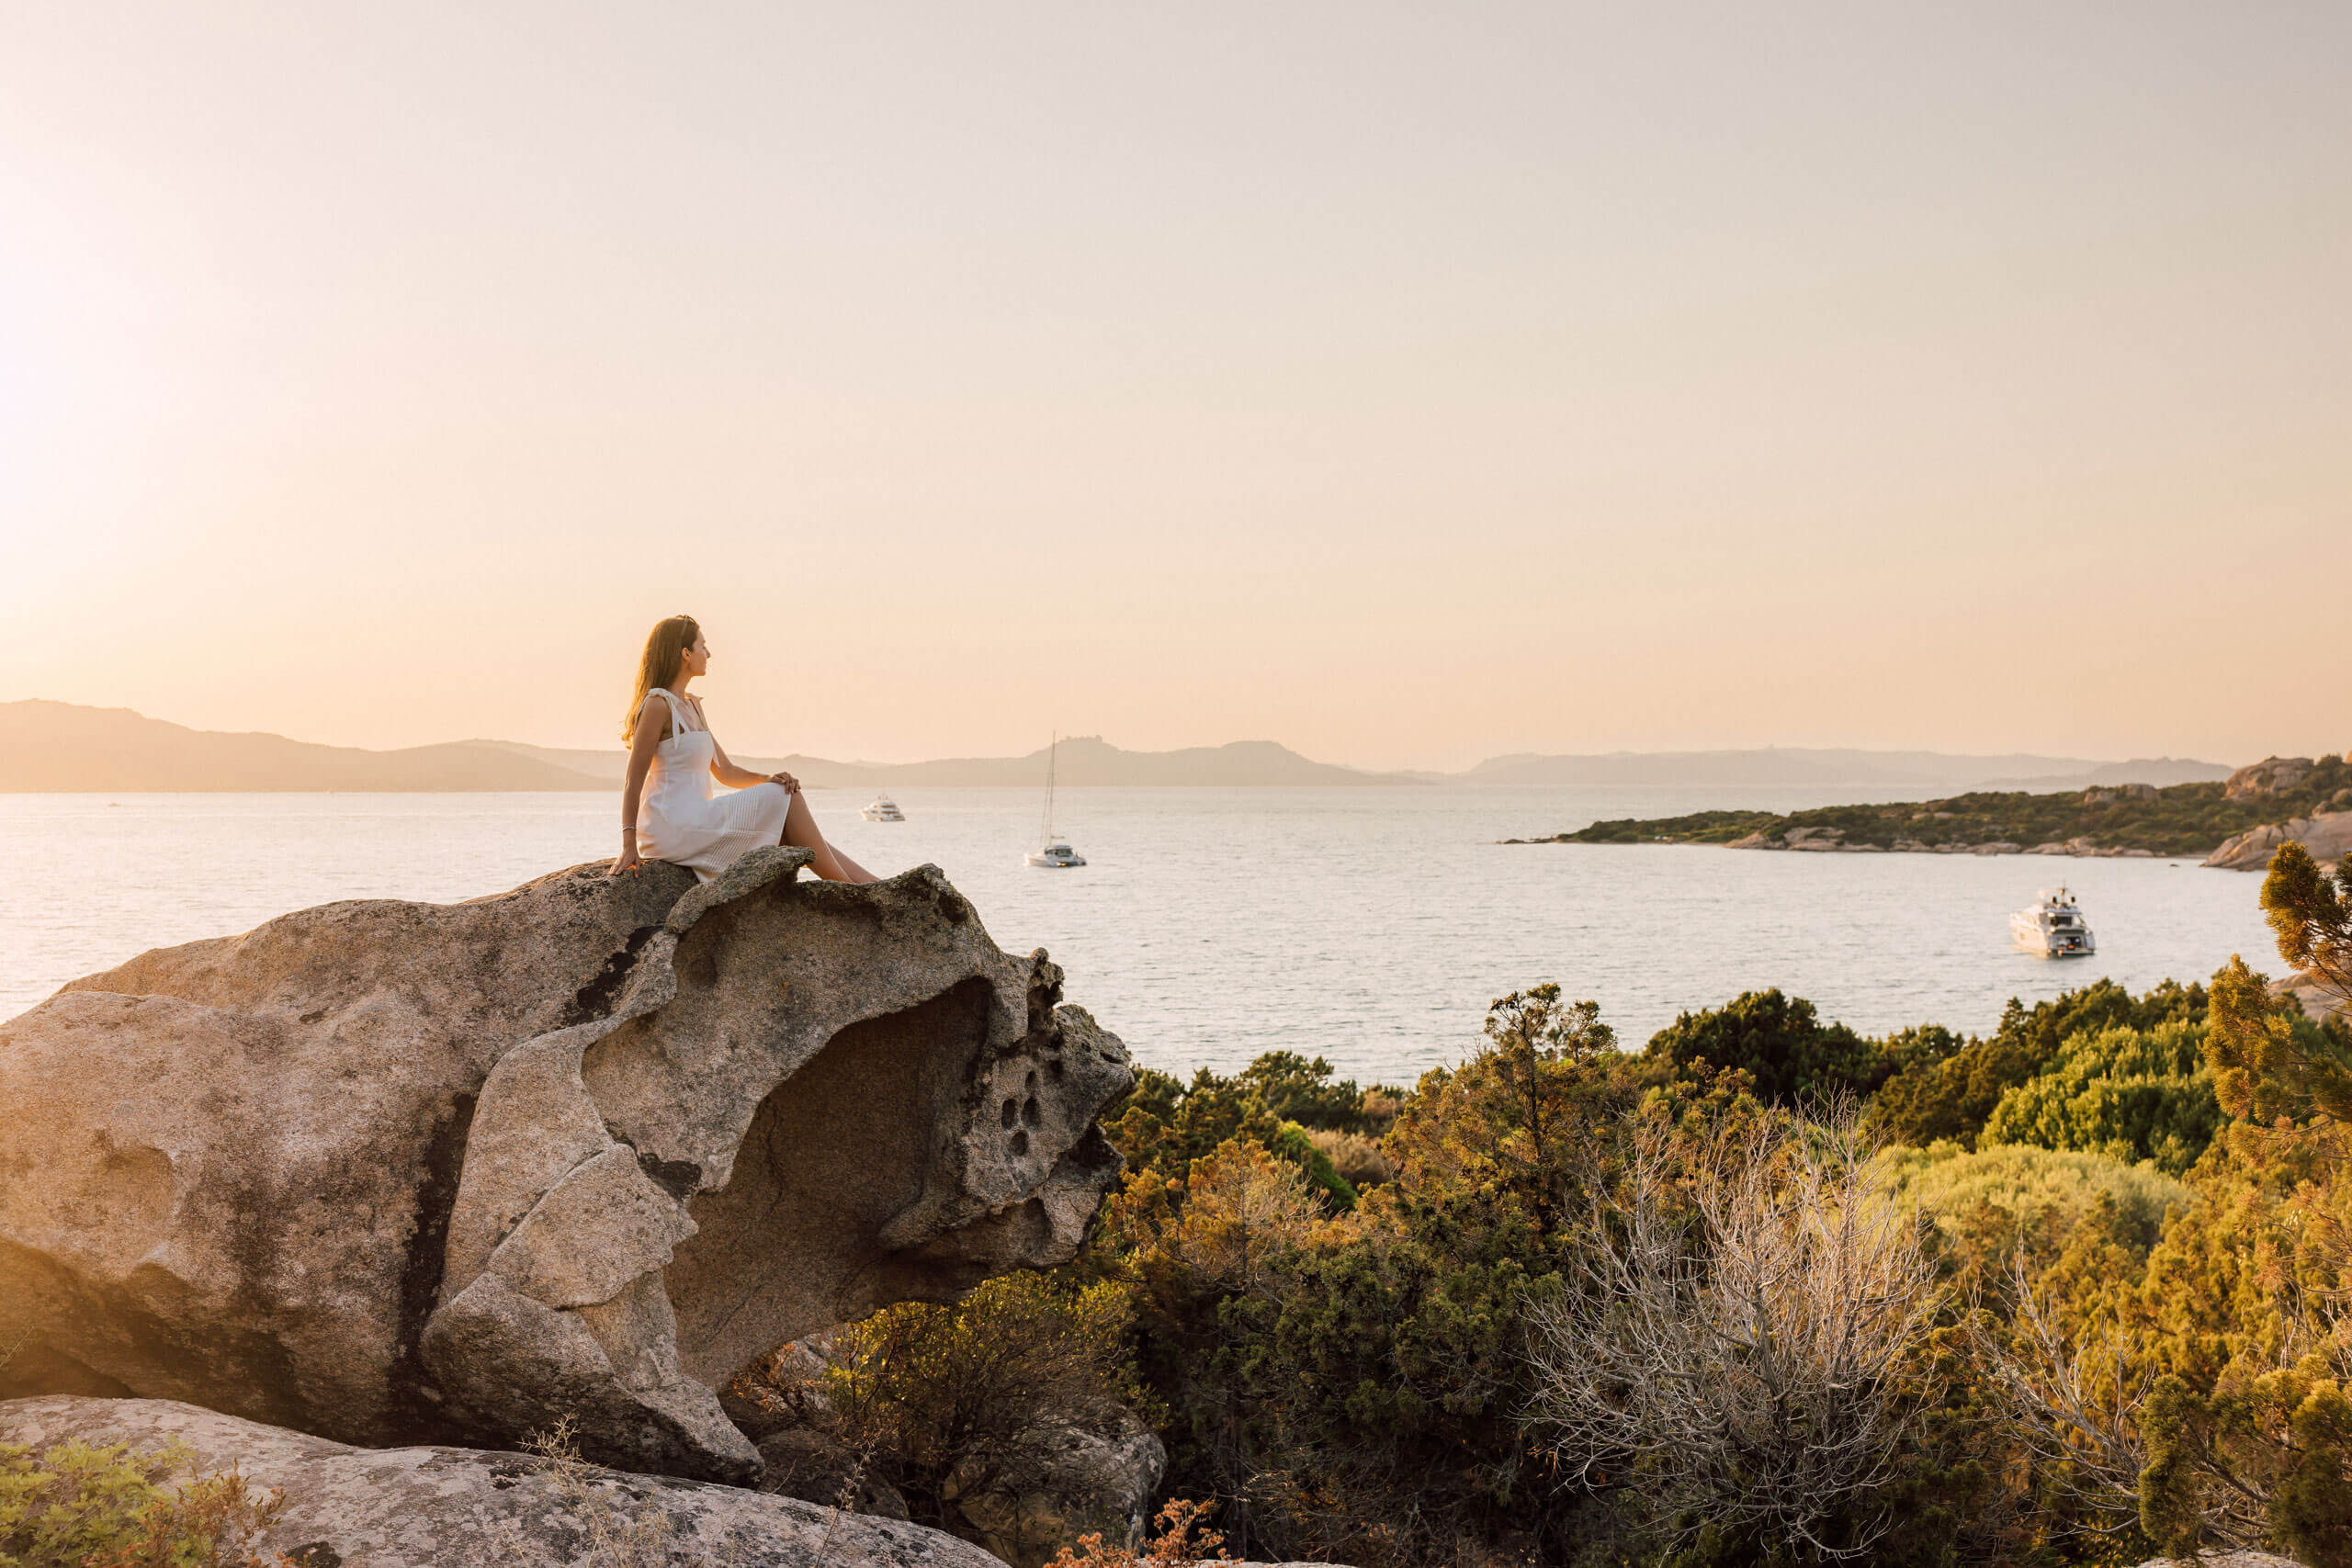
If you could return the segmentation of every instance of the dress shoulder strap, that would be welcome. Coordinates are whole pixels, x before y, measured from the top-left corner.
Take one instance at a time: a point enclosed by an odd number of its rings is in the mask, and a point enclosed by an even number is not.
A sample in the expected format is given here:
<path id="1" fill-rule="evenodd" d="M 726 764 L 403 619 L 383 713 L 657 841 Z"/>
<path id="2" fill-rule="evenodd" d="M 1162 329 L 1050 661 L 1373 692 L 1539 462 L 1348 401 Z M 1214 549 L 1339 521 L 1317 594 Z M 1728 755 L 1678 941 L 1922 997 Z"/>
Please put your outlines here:
<path id="1" fill-rule="evenodd" d="M 687 727 L 681 715 L 684 705 L 676 695 L 664 687 L 653 686 L 647 689 L 646 696 L 649 700 L 655 696 L 660 696 L 667 712 L 666 739 L 684 732 Z M 640 716 L 647 705 L 640 704 Z"/>
<path id="2" fill-rule="evenodd" d="M 671 728 L 673 736 L 707 729 L 699 710 L 692 699 L 684 697 L 663 687 L 655 686 L 648 688 L 648 696 L 658 694 L 664 698 L 671 714 Z"/>

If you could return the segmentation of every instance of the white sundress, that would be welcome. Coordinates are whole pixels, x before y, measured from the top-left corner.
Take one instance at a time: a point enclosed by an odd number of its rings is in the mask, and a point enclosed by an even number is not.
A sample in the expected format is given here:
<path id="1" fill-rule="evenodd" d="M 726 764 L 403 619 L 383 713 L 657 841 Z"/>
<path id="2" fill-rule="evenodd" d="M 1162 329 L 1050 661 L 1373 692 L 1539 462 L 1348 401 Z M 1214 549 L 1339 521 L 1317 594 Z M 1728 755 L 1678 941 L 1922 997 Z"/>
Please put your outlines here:
<path id="1" fill-rule="evenodd" d="M 637 824 L 638 849 L 642 856 L 687 866 L 704 882 L 710 882 L 746 852 L 779 842 L 790 804 L 790 792 L 772 782 L 713 796 L 711 767 L 716 744 L 694 704 L 656 686 L 671 713 L 671 736 L 658 743 L 639 801 Z"/>

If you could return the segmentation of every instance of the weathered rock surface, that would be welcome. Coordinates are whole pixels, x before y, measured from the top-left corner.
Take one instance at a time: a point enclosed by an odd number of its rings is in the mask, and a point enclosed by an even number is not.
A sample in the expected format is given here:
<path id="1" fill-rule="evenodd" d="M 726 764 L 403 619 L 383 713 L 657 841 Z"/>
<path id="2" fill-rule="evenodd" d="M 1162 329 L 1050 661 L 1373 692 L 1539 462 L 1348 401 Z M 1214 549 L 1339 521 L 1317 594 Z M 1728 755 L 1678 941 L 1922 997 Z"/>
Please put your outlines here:
<path id="1" fill-rule="evenodd" d="M 2352 811 L 2323 813 L 2253 829 L 2231 838 L 2212 852 L 2202 863 L 2205 866 L 2250 871 L 2266 869 L 2279 846 L 2290 841 L 2302 844 L 2318 863 L 2338 863 L 2352 847 Z"/>
<path id="2" fill-rule="evenodd" d="M 2139 1568 L 2301 1568 L 2294 1559 L 2259 1551 L 2209 1551 L 2199 1554 L 2194 1561 L 2165 1558 L 2151 1559 Z"/>
<path id="3" fill-rule="evenodd" d="M 2322 1022 L 2337 1014 L 2352 1010 L 2352 1002 L 2315 973 L 2307 971 L 2291 971 L 2288 975 L 2271 981 L 2267 989 L 2273 997 L 2291 998 L 2306 1017 L 2315 1022 Z"/>
<path id="4" fill-rule="evenodd" d="M 1007 1450 L 960 1464 L 945 1486 L 946 1499 L 962 1518 L 956 1529 L 1016 1568 L 1040 1568 L 1085 1534 L 1099 1533 L 1109 1542 L 1132 1545 L 1141 1542 L 1148 1507 L 1164 1472 L 1167 1455 L 1163 1444 L 1133 1412 L 1113 1402 L 1100 1401 L 1027 1431 Z"/>
<path id="5" fill-rule="evenodd" d="M 2251 800 L 2267 798 L 2292 788 L 2305 779 L 2315 769 L 2315 760 L 2307 758 L 2282 758 L 2274 756 L 2236 770 L 2224 784 L 2224 797 L 2231 800 Z"/>
<path id="6" fill-rule="evenodd" d="M 1133 1411 L 1109 1399 L 1083 1398 L 1046 1411 L 1008 1443 L 972 1445 L 944 1481 L 938 1524 L 1019 1568 L 1039 1568 L 1090 1532 L 1130 1547 L 1142 1541 L 1148 1506 L 1165 1472 L 1166 1448 Z M 780 1347 L 731 1383 L 721 1397 L 739 1427 L 754 1436 L 766 1470 L 761 1488 L 812 1501 L 831 1502 L 855 1490 L 859 1511 L 905 1518 L 907 1502 L 863 1466 L 825 1393 L 823 1376 L 834 1354 L 830 1336 L 817 1336 Z"/>
<path id="7" fill-rule="evenodd" d="M 568 1416 L 588 1456 L 640 1470 L 752 1482 L 762 1463 L 715 1393 L 744 1363 L 777 1344 L 902 1299 L 954 1301 L 989 1274 L 1070 1257 L 1120 1163 L 1093 1118 L 1132 1079 L 1122 1045 L 1059 997 L 1060 973 L 1043 954 L 1008 956 L 933 866 L 866 887 L 795 881 L 804 851 L 759 850 L 705 887 L 667 865 L 615 880 L 590 865 L 461 906 L 361 901 L 296 912 L 243 935 L 155 952 L 80 982 L 0 1031 L 0 1336 L 29 1337 L 0 1374 L 0 1393 L 163 1396 L 350 1442 L 508 1445 Z"/>
<path id="8" fill-rule="evenodd" d="M 628 1563 L 652 1568 L 1003 1568 L 981 1549 L 935 1530 L 732 1487 L 585 1466 L 558 1466 L 526 1454 L 439 1447 L 360 1449 L 168 1401 L 56 1397 L 0 1402 L 0 1441 L 45 1445 L 73 1438 L 154 1450 L 175 1438 L 192 1449 L 199 1473 L 236 1467 L 257 1492 L 281 1491 L 286 1511 L 256 1546 L 308 1568 L 567 1568 L 582 1563 Z"/>

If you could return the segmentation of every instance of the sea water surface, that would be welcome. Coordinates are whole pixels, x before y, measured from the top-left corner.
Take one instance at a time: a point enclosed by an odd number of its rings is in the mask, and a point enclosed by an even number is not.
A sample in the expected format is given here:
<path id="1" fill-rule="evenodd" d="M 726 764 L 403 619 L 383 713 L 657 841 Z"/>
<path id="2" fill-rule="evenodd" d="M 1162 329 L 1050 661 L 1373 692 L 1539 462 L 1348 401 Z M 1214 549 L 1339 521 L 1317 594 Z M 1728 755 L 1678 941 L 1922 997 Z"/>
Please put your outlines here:
<path id="1" fill-rule="evenodd" d="M 825 831 L 876 873 L 939 863 L 1008 951 L 1045 946 L 1068 971 L 1067 993 L 1124 1038 L 1139 1061 L 1171 1071 L 1233 1068 L 1272 1048 L 1326 1056 L 1344 1077 L 1400 1082 L 1467 1054 L 1493 998 L 1545 979 L 1597 1002 L 1623 1042 L 1636 1045 L 1681 1010 L 1718 1004 L 1745 989 L 1778 986 L 1867 1033 L 1928 1021 L 1983 1032 L 2012 996 L 2031 1002 L 2106 974 L 2137 989 L 2166 977 L 2201 980 L 2234 953 L 2276 971 L 2252 876 L 2161 860 L 1750 852 L 1683 846 L 1502 845 L 1497 840 L 1568 830 L 1598 818 L 1661 816 L 1724 806 L 1789 810 L 1843 798 L 1815 792 L 1363 786 L 1346 788 L 1087 788 L 1062 792 L 1056 825 L 1090 864 L 1063 872 L 1025 866 L 1039 829 L 1039 797 L 1026 790 L 933 788 L 900 792 L 904 824 L 862 821 L 863 791 L 809 792 Z M 35 1005 L 62 983 L 158 946 L 241 931 L 284 911 L 349 897 L 461 900 L 611 852 L 618 814 L 612 795 L 580 794 L 0 795 L 0 860 L 11 872 L 0 916 L 0 1018 Z M 2100 944 L 2095 959 L 2052 962 L 2012 951 L 2007 916 L 2061 881 L 2077 892 Z"/>

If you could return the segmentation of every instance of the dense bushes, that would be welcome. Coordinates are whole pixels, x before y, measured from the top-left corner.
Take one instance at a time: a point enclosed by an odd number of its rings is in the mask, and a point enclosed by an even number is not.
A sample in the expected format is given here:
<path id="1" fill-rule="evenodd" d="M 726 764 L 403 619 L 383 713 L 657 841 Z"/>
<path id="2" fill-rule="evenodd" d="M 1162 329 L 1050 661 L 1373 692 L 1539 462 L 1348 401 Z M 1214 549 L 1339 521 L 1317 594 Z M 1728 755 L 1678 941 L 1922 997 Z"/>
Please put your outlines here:
<path id="1" fill-rule="evenodd" d="M 1948 1139 L 1922 1150 L 1899 1146 L 1889 1151 L 1880 1172 L 1899 1201 L 1928 1218 L 1943 1235 L 1948 1251 L 1984 1238 L 1988 1214 L 2012 1237 L 2036 1237 L 2061 1247 L 2081 1224 L 2094 1220 L 2113 1235 L 2132 1241 L 2143 1254 L 2156 1242 L 2170 1209 L 2187 1204 L 2192 1193 L 2182 1182 L 2147 1168 L 2128 1166 L 2100 1155 L 2023 1145 L 1993 1146 L 1973 1152 Z"/>
<path id="2" fill-rule="evenodd" d="M 1234 1550 L 1257 1558 L 1326 1558 L 1374 1568 L 1643 1564 L 1646 1568 L 1749 1568 L 1827 1561 L 1863 1549 L 1873 1564 L 2126 1563 L 2197 1545 L 2271 1546 L 2316 1564 L 2352 1563 L 2352 1031 L 2303 1021 L 2239 964 L 2205 987 L 2167 983 L 2138 996 L 2105 980 L 2029 1008 L 2015 1001 L 1982 1039 L 1928 1025 L 1870 1040 L 1774 990 L 1681 1017 L 1638 1053 L 1621 1051 L 1595 1009 L 1544 985 L 1496 1001 L 1479 1050 L 1403 1091 L 1336 1083 L 1327 1064 L 1275 1053 L 1234 1077 L 1147 1074 L 1110 1122 L 1131 1164 L 1085 1253 L 1055 1282 L 990 1285 L 961 1309 L 896 1308 L 859 1332 L 879 1345 L 912 1329 L 950 1348 L 944 1388 L 985 1384 L 1001 1413 L 1021 1341 L 1084 1342 L 1091 1377 L 1125 1380 L 1169 1446 L 1168 1495 L 1209 1505 Z M 910 1499 L 933 1487 L 954 1441 L 891 1434 L 978 1429 L 946 1394 L 869 1371 L 857 1371 Z M 2352 890 L 2281 855 L 2264 894 L 2287 952 L 2352 973 Z"/>
<path id="3" fill-rule="evenodd" d="M 1950 1138 L 1972 1147 L 2005 1093 L 2048 1069 L 2066 1040 L 2079 1032 L 2121 1026 L 2144 1032 L 2166 1023 L 2200 1023 L 2208 1004 L 2203 987 L 2165 982 L 2137 999 L 2109 979 L 2028 1008 L 2012 998 L 1993 1035 L 1960 1043 L 1938 1029 L 1939 1050 L 1921 1050 L 1899 1065 L 1875 1094 L 1868 1113 L 1872 1129 L 1891 1142 L 1919 1146 Z"/>

